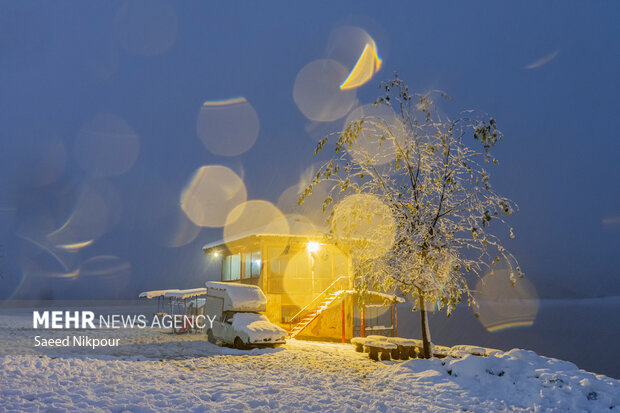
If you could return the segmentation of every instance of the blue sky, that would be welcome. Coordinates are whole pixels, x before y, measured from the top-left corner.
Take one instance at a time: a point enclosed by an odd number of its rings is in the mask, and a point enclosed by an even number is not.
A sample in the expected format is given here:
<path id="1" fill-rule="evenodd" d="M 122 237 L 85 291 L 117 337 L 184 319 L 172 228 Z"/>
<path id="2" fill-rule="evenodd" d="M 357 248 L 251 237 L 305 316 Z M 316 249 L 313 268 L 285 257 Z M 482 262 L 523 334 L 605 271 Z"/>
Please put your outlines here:
<path id="1" fill-rule="evenodd" d="M 249 199 L 264 199 L 273 202 L 318 160 L 311 155 L 316 142 L 307 132 L 309 122 L 292 99 L 297 73 L 310 62 L 331 56 L 330 40 L 342 27 L 354 26 L 365 30 L 374 40 L 384 61 L 380 71 L 356 93 L 361 104 L 375 100 L 378 82 L 392 78 L 395 71 L 416 91 L 441 89 L 455 99 L 443 108 L 450 115 L 469 108 L 492 113 L 505 135 L 496 152 L 502 164 L 491 172 L 495 189 L 518 202 L 521 211 L 512 221 L 518 238 L 508 244 L 541 296 L 620 294 L 620 187 L 616 182 L 620 172 L 618 137 L 620 74 L 619 3 L 607 1 L 575 2 L 396 2 L 392 3 L 340 1 L 299 4 L 288 2 L 24 2 L 0 1 L 0 197 L 0 298 L 76 297 L 127 298 L 144 289 L 201 286 L 208 268 L 199 247 L 222 236 L 221 229 L 201 229 L 188 244 L 173 248 L 162 241 L 178 222 L 180 194 L 198 168 L 207 165 L 226 165 L 244 179 Z M 208 151 L 197 136 L 196 121 L 202 103 L 242 96 L 254 107 L 261 125 L 255 145 L 239 156 L 217 156 Z M 78 150 L 81 130 L 101 114 L 111 114 L 138 137 L 137 158 L 125 152 L 107 160 L 113 165 L 128 164 L 123 174 L 95 178 L 89 168 L 93 161 Z M 106 222 L 88 222 L 97 236 L 93 243 L 75 252 L 62 251 L 56 259 L 39 237 L 57 230 L 78 207 L 85 210 L 97 209 L 97 200 L 106 200 Z M 319 126 L 321 131 L 342 127 L 342 121 Z M 77 268 L 83 268 L 78 277 L 59 277 Z"/>

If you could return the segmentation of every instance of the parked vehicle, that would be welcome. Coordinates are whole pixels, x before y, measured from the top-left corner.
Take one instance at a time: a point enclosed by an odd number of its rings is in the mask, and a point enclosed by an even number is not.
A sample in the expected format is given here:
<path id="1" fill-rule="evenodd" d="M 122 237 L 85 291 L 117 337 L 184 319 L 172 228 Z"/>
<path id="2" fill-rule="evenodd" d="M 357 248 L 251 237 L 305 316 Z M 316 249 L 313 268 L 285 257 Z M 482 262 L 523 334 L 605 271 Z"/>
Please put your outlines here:
<path id="1" fill-rule="evenodd" d="M 242 349 L 254 347 L 272 347 L 285 343 L 286 331 L 270 322 L 265 315 L 261 314 L 266 308 L 266 298 L 261 289 L 255 286 L 231 283 L 215 282 L 208 281 L 206 285 L 207 290 L 204 309 L 204 314 L 214 320 L 211 327 L 207 329 L 208 340 L 212 343 L 218 343 L 222 345 L 232 345 L 237 348 Z"/>
<path id="2" fill-rule="evenodd" d="M 203 314 L 205 298 L 200 298 L 206 294 L 206 288 L 196 288 L 183 290 L 175 289 L 146 291 L 139 294 L 139 298 L 145 298 L 150 299 L 157 298 L 157 311 L 154 316 L 160 319 L 171 316 L 175 317 L 180 315 L 184 316 L 182 325 L 179 327 L 172 323 L 170 327 L 170 331 L 176 334 L 202 331 L 197 325 L 197 317 Z"/>

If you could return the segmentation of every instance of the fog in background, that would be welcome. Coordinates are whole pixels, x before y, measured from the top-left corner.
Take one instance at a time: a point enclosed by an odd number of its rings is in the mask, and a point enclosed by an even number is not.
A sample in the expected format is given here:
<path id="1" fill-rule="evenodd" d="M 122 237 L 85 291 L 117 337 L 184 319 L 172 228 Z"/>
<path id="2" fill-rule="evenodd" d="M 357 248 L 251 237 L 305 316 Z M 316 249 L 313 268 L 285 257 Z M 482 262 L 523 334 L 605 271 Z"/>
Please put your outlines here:
<path id="1" fill-rule="evenodd" d="M 217 267 L 201 250 L 202 245 L 222 238 L 224 219 L 232 207 L 221 199 L 266 200 L 284 214 L 294 212 L 290 201 L 324 158 L 312 156 L 317 140 L 341 129 L 350 111 L 377 98 L 379 82 L 400 76 L 418 93 L 440 88 L 455 100 L 440 105 L 451 117 L 466 109 L 482 110 L 494 116 L 505 137 L 494 152 L 501 165 L 490 170 L 494 189 L 518 202 L 521 211 L 511 219 L 517 239 L 505 242 L 520 262 L 538 297 L 591 297 L 620 294 L 620 156 L 617 130 L 620 86 L 620 46 L 617 22 L 620 6 L 617 2 L 556 2 L 391 3 L 342 1 L 298 4 L 287 2 L 176 2 L 131 0 L 100 2 L 0 2 L 0 299 L 132 298 L 145 289 L 201 287 L 206 279 L 219 278 Z M 342 91 L 329 89 L 345 80 L 367 46 L 377 57 L 369 60 L 358 86 Z M 213 201 L 206 216 L 194 202 L 200 193 Z"/>

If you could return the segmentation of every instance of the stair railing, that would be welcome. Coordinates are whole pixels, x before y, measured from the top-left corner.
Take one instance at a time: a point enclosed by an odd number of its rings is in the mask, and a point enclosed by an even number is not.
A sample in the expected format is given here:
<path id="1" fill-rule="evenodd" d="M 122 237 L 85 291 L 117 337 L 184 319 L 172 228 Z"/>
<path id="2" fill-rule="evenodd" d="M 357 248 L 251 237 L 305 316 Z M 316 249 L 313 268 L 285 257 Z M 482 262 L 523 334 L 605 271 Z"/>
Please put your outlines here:
<path id="1" fill-rule="evenodd" d="M 342 280 L 350 278 L 347 276 L 341 276 L 338 278 L 323 291 L 316 296 L 313 300 L 294 315 L 289 319 L 289 324 L 291 328 L 293 323 L 307 310 L 313 306 L 318 300 L 324 296 L 338 283 L 342 288 Z"/>

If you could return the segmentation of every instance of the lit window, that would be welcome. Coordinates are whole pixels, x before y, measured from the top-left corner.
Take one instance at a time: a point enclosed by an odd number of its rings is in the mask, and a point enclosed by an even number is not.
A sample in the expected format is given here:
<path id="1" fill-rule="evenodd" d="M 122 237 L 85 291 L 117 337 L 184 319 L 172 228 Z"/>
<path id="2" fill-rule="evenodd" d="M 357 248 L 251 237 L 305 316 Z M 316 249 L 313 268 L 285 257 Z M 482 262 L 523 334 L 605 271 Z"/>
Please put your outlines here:
<path id="1" fill-rule="evenodd" d="M 257 251 L 253 252 L 244 254 L 244 278 L 256 278 L 260 276 L 262 262 L 261 259 L 261 251 Z"/>
<path id="2" fill-rule="evenodd" d="M 235 254 L 224 257 L 222 261 L 222 281 L 233 281 L 241 279 L 241 259 L 240 254 Z"/>
<path id="3" fill-rule="evenodd" d="M 261 257 L 261 253 L 262 252 L 259 251 L 252 253 L 251 262 L 251 271 L 252 277 L 258 277 L 260 276 L 262 263 Z"/>

